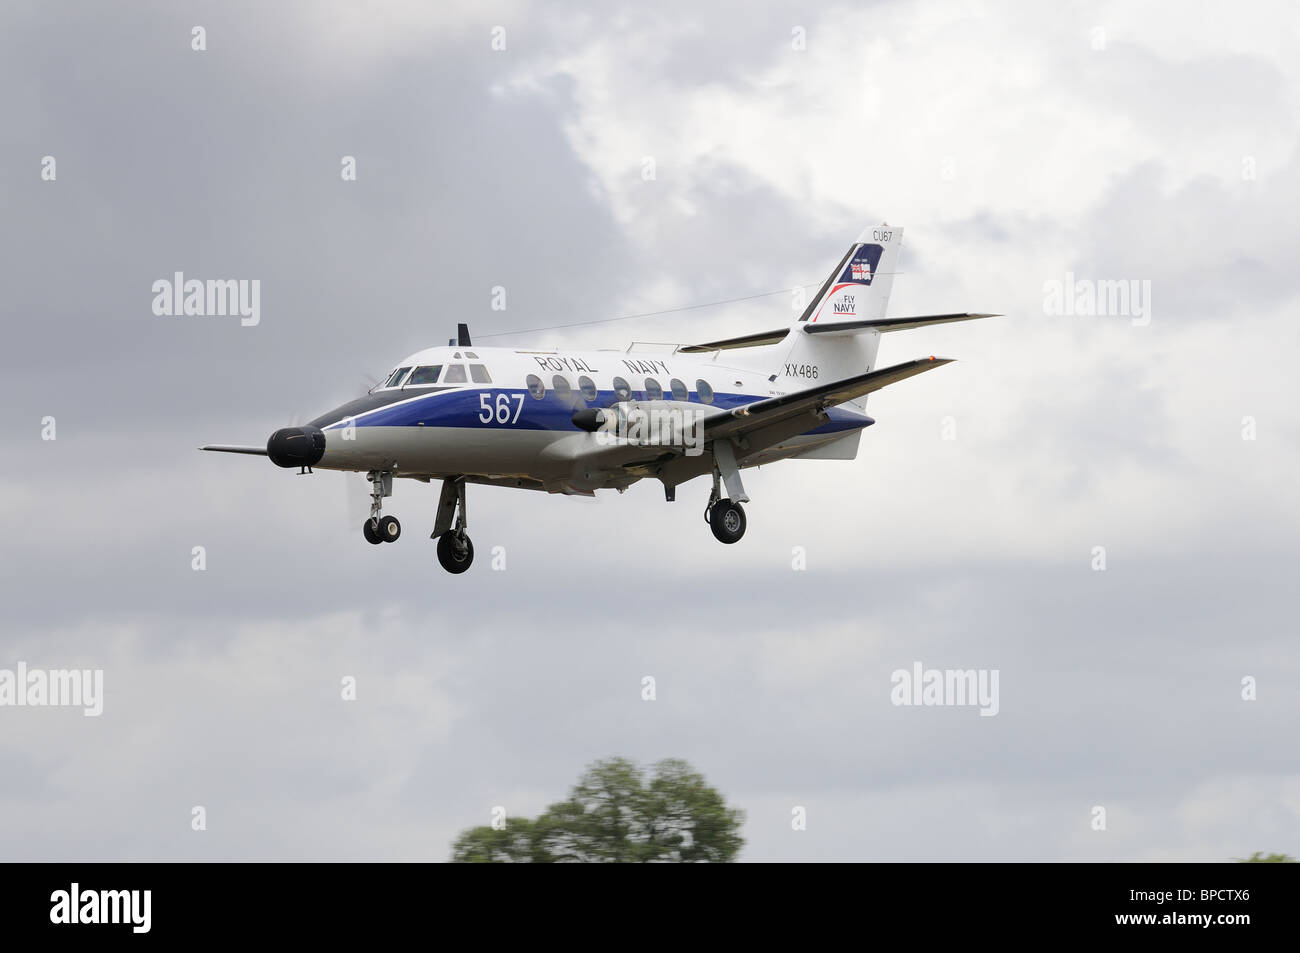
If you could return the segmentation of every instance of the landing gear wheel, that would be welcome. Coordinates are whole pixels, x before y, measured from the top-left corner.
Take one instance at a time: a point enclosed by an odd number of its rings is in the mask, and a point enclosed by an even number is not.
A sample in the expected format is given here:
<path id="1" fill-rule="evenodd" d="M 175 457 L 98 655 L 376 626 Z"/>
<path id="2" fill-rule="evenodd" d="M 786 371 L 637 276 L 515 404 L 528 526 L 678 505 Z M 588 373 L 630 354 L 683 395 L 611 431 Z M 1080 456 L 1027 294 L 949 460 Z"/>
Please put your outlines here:
<path id="1" fill-rule="evenodd" d="M 745 533 L 747 522 L 744 511 L 740 504 L 727 499 L 722 499 L 715 503 L 709 511 L 709 523 L 714 536 L 722 543 L 731 544 L 740 540 Z"/>
<path id="2" fill-rule="evenodd" d="M 401 531 L 400 522 L 394 517 L 390 515 L 380 517 L 376 531 L 379 541 L 386 542 L 394 542 L 400 537 Z"/>
<path id="3" fill-rule="evenodd" d="M 394 517 L 381 515 L 382 503 L 384 498 L 392 494 L 392 471 L 369 471 L 366 476 L 372 486 L 370 495 L 371 499 L 370 514 L 363 524 L 363 535 L 367 542 L 374 544 L 396 540 L 400 534 L 400 525 Z"/>
<path id="4" fill-rule="evenodd" d="M 472 542 L 467 535 L 458 535 L 453 531 L 445 533 L 439 537 L 436 548 L 439 561 L 443 568 L 450 573 L 457 574 L 465 572 L 472 563 L 474 551 Z"/>

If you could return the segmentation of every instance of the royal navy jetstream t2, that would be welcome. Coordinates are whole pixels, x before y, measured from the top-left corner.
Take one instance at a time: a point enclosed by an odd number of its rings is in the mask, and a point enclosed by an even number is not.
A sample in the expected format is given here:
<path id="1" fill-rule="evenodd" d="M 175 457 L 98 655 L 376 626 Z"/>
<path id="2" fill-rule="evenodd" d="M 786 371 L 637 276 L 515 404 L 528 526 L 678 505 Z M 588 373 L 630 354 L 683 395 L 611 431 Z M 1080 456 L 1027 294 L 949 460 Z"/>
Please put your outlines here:
<path id="1" fill-rule="evenodd" d="M 460 323 L 455 341 L 405 357 L 372 391 L 303 425 L 275 430 L 264 447 L 211 445 L 202 450 L 264 455 L 279 467 L 365 472 L 371 484 L 371 510 L 361 529 L 368 543 L 395 542 L 402 530 L 396 517 L 381 514 L 395 477 L 443 483 L 433 532 L 441 565 L 452 574 L 465 571 L 474 559 L 466 519 L 466 486 L 472 483 L 590 496 L 598 489 L 622 490 L 644 478 L 659 479 L 670 502 L 678 485 L 703 475 L 713 477 L 705 517 L 716 539 L 728 544 L 739 541 L 746 530 L 744 468 L 791 458 L 854 459 L 863 429 L 875 422 L 864 412 L 867 394 L 950 362 L 931 356 L 877 369 L 876 359 L 881 333 L 992 316 L 972 313 L 886 318 L 885 312 L 903 229 L 882 225 L 867 228 L 835 266 L 801 315 L 787 327 L 694 345 L 632 345 L 624 350 L 530 350 L 473 346 L 467 326 Z"/>

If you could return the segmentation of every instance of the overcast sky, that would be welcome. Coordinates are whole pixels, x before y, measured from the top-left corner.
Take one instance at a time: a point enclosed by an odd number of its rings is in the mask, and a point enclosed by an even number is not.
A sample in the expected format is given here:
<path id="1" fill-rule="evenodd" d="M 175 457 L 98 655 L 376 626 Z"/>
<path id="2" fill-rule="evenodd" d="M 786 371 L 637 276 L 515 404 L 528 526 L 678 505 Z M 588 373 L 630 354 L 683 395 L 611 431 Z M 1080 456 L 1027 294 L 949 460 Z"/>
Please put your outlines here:
<path id="1" fill-rule="evenodd" d="M 1263 849 L 1300 853 L 1300 668 L 1294 612 L 1300 531 L 1296 209 L 1300 209 L 1300 18 L 1290 3 L 1214 4 L 758 3 L 715 14 L 696 4 L 7 3 L 0 14 L 0 255 L 4 347 L 0 349 L 0 666 L 103 669 L 104 711 L 0 707 L 0 859 L 445 859 L 459 829 L 545 808 L 597 757 L 686 758 L 746 814 L 744 860 L 1222 860 Z M 876 395 L 856 462 L 792 462 L 747 473 L 749 532 L 737 546 L 718 545 L 701 519 L 708 482 L 684 485 L 670 506 L 654 482 L 590 501 L 471 486 L 472 571 L 444 574 L 429 540 L 438 488 L 399 481 L 388 507 L 406 530 L 397 545 L 372 547 L 360 538 L 367 493 L 361 477 L 277 470 L 264 459 L 197 453 L 203 442 L 254 443 L 358 394 L 410 351 L 443 343 L 462 321 L 483 344 L 620 346 L 631 340 L 694 342 L 778 326 L 790 319 L 789 291 L 725 306 L 544 334 L 507 333 L 773 292 L 820 280 L 866 223 L 907 227 L 891 315 L 991 310 L 1005 317 L 885 336 L 882 364 L 937 353 L 959 362 Z M 917 664 L 1000 672 L 1000 711 L 891 705 L 891 673 Z M 155 316 L 152 283 L 174 274 L 261 281 L 261 319 Z M 1149 287 L 1150 318 L 1047 314 L 1045 287 L 1067 277 Z M 507 310 L 491 310 L 492 287 L 507 288 Z"/>

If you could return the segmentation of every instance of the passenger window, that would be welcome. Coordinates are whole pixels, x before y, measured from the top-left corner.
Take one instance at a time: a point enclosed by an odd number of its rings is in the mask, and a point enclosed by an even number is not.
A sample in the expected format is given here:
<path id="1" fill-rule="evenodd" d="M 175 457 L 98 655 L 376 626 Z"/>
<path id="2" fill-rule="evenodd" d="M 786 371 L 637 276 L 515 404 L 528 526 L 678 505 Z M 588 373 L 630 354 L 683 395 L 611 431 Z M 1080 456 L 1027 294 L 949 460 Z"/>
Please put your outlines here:
<path id="1" fill-rule="evenodd" d="M 472 381 L 476 383 L 491 383 L 491 378 L 484 364 L 471 364 L 469 367 Z"/>
<path id="2" fill-rule="evenodd" d="M 529 394 L 534 398 L 539 400 L 543 398 L 545 393 L 545 388 L 543 383 L 537 375 L 533 374 L 529 374 L 526 379 L 526 383 Z"/>
<path id="3" fill-rule="evenodd" d="M 582 396 L 588 403 L 597 400 L 598 392 L 596 386 L 590 377 L 584 376 L 580 376 L 579 381 L 579 386 Z"/>
<path id="4" fill-rule="evenodd" d="M 612 384 L 617 401 L 626 401 L 630 399 L 631 395 L 630 387 L 627 381 L 620 377 L 614 377 Z"/>
<path id="5" fill-rule="evenodd" d="M 444 379 L 444 383 L 465 383 L 467 380 L 465 364 L 453 364 L 447 366 Z"/>
<path id="6" fill-rule="evenodd" d="M 681 380 L 674 378 L 670 383 L 672 398 L 681 401 L 689 401 L 689 393 L 685 385 Z"/>
<path id="7" fill-rule="evenodd" d="M 648 400 L 661 400 L 663 397 L 663 391 L 661 386 L 658 381 L 652 378 L 645 379 L 645 389 L 646 395 Z"/>
<path id="8" fill-rule="evenodd" d="M 572 389 L 567 379 L 562 375 L 557 374 L 553 378 L 553 389 L 557 397 L 561 400 L 566 402 L 569 401 L 572 395 Z"/>
<path id="9" fill-rule="evenodd" d="M 427 385 L 436 383 L 443 365 L 419 366 L 413 372 L 407 381 L 407 385 Z"/>
<path id="10" fill-rule="evenodd" d="M 712 404 L 714 400 L 714 393 L 710 385 L 705 381 L 701 379 L 696 382 L 697 393 L 700 401 L 707 404 Z"/>
<path id="11" fill-rule="evenodd" d="M 385 383 L 384 387 L 396 387 L 411 369 L 411 366 L 397 368 Z"/>

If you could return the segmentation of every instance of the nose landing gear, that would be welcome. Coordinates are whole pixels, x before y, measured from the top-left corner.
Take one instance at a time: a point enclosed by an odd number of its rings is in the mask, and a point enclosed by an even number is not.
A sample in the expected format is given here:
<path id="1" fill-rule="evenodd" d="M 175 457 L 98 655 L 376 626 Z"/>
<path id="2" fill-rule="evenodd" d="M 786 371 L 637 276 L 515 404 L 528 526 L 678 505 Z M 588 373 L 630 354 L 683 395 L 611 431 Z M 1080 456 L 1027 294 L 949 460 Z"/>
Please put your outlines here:
<path id="1" fill-rule="evenodd" d="M 394 542 L 400 537 L 401 531 L 400 522 L 394 516 L 388 515 L 379 517 L 378 520 L 367 520 L 363 527 L 363 533 L 371 543 L 387 542 Z"/>
<path id="2" fill-rule="evenodd" d="M 400 537 L 401 529 L 400 522 L 392 515 L 381 516 L 382 499 L 392 495 L 392 473 L 387 471 L 370 471 L 366 477 L 372 483 L 370 515 L 363 524 L 363 535 L 367 542 L 374 544 L 396 541 Z"/>

